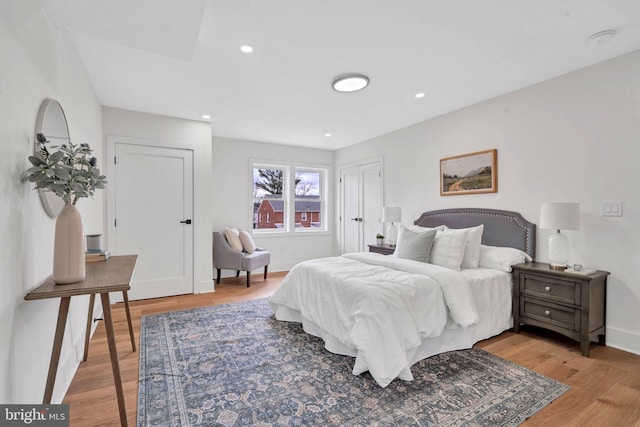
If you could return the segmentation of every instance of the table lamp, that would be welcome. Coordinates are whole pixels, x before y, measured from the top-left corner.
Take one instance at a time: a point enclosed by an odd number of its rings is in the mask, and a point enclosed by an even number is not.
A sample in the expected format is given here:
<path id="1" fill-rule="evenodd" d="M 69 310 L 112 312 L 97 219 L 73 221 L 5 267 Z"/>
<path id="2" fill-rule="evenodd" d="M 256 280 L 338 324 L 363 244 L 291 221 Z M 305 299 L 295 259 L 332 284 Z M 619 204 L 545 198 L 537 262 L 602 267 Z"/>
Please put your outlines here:
<path id="1" fill-rule="evenodd" d="M 554 229 L 558 231 L 551 234 L 548 241 L 548 256 L 551 269 L 560 270 L 566 269 L 569 258 L 569 242 L 567 237 L 560 232 L 560 230 L 577 230 L 579 227 L 579 203 L 574 203 L 543 202 L 541 206 L 539 227 L 545 229 Z"/>
<path id="2" fill-rule="evenodd" d="M 398 231 L 396 226 L 393 223 L 401 221 L 401 207 L 383 207 L 383 212 L 382 219 L 383 223 L 391 223 L 388 227 L 387 234 L 387 240 L 389 244 L 393 246 L 396 244 Z"/>

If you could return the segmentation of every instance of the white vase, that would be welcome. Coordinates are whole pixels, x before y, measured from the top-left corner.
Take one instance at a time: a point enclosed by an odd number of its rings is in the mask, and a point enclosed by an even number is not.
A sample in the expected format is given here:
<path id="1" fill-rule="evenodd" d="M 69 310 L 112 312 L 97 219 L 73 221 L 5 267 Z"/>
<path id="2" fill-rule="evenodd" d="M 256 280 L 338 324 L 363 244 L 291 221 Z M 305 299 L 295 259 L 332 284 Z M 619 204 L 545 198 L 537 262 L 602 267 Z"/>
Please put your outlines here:
<path id="1" fill-rule="evenodd" d="M 83 225 L 81 216 L 75 205 L 65 205 L 57 218 L 55 230 L 54 252 L 53 263 L 53 272 L 52 279 L 58 284 L 68 284 L 82 281 L 85 277 L 85 254 L 83 229 Z"/>

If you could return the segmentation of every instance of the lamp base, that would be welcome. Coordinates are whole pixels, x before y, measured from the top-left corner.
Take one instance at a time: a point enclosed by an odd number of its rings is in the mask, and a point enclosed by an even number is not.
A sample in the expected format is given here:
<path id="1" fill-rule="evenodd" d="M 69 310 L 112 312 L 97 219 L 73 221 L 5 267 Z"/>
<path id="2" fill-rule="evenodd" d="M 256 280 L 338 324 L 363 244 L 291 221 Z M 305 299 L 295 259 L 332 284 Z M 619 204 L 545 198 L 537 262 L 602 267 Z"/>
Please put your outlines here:
<path id="1" fill-rule="evenodd" d="M 387 231 L 387 235 L 388 237 L 387 242 L 391 247 L 395 247 L 396 245 L 398 232 L 397 227 L 393 224 L 395 223 L 391 222 L 388 227 Z"/>
<path id="2" fill-rule="evenodd" d="M 567 264 L 569 257 L 569 243 L 567 237 L 559 232 L 561 231 L 557 229 L 557 232 L 550 235 L 548 242 L 548 256 L 551 269 L 558 270 L 562 270 L 566 269 Z"/>

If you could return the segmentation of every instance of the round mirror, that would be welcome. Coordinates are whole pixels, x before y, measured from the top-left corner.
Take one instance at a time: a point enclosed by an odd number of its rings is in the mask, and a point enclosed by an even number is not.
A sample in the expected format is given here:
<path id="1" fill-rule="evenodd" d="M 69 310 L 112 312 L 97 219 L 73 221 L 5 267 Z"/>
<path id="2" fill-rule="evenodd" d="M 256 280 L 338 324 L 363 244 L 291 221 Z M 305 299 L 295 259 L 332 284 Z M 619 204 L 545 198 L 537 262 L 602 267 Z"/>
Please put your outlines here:
<path id="1" fill-rule="evenodd" d="M 39 149 L 39 144 L 37 140 L 37 134 L 42 133 L 51 142 L 51 146 L 59 146 L 63 144 L 68 144 L 70 140 L 66 118 L 63 110 L 61 106 L 56 100 L 50 99 L 45 99 L 42 103 L 39 110 L 37 118 L 34 136 L 35 139 L 34 144 L 36 153 Z M 55 218 L 61 211 L 64 206 L 64 201 L 54 193 L 43 189 L 38 189 L 41 201 L 45 210 L 50 217 Z"/>

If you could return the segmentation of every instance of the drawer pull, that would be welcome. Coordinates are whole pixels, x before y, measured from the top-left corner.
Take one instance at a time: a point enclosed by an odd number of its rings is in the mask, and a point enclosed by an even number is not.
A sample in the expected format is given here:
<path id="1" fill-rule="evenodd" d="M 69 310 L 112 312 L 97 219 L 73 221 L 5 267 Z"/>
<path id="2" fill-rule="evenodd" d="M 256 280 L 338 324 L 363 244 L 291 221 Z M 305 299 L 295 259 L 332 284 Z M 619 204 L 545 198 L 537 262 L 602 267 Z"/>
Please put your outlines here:
<path id="1" fill-rule="evenodd" d="M 546 286 L 544 289 L 547 291 L 551 291 L 551 287 L 550 286 Z"/>
<path id="2" fill-rule="evenodd" d="M 547 316 L 551 315 L 550 314 L 550 311 L 549 310 L 545 310 L 544 314 Z"/>

